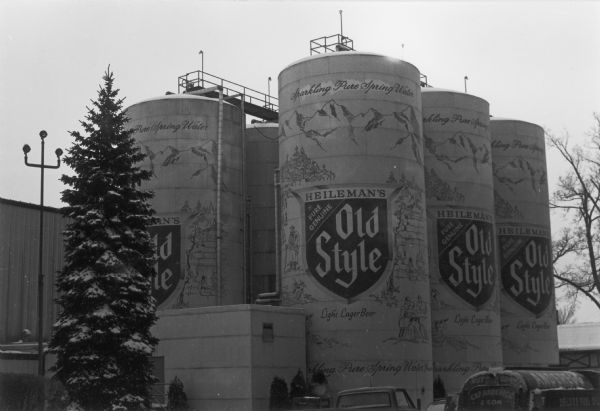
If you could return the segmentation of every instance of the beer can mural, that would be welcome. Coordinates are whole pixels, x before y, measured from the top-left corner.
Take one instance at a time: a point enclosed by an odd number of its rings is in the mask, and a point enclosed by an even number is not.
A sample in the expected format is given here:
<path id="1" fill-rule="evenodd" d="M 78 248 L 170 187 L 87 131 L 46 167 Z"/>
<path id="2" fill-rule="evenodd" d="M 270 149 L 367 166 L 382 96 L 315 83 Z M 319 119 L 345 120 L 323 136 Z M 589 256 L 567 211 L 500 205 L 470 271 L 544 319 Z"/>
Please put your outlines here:
<path id="1" fill-rule="evenodd" d="M 278 142 L 278 123 L 254 123 L 246 126 L 246 179 L 248 203 L 249 225 L 249 260 L 248 264 L 250 273 L 249 293 L 254 301 L 259 293 L 272 292 L 276 290 L 276 280 L 275 209 L 275 195 L 274 174 L 279 165 L 278 160 L 279 151 Z"/>
<path id="2" fill-rule="evenodd" d="M 473 373 L 503 364 L 500 330 L 499 279 L 494 230 L 494 199 L 488 102 L 478 97 L 458 92 L 427 88 L 422 90 L 423 128 L 426 186 L 430 278 L 431 282 L 432 336 L 434 375 L 437 384 L 443 383 L 447 393 L 458 392 L 465 379 Z"/>
<path id="3" fill-rule="evenodd" d="M 240 111 L 226 102 L 221 105 L 218 100 L 192 95 L 169 95 L 143 101 L 128 107 L 126 112 L 136 140 L 147 157 L 143 166 L 152 172 L 152 178 L 142 187 L 156 193 L 151 203 L 159 220 L 158 224 L 150 229 L 157 249 L 156 276 L 154 280 L 154 294 L 159 309 L 170 309 L 243 303 L 242 263 L 243 259 L 241 231 L 242 227 L 241 186 L 242 160 Z M 217 228 L 219 220 L 221 228 L 220 245 L 217 237 Z M 223 257 L 218 264 L 219 244 Z"/>
<path id="4" fill-rule="evenodd" d="M 281 222 L 280 233 L 282 289 L 283 305 L 303 307 L 307 313 L 309 373 L 324 371 L 332 390 L 368 385 L 397 385 L 409 389 L 413 398 L 430 399 L 432 383 L 431 339 L 423 161 L 421 100 L 418 70 L 409 63 L 376 54 L 341 52 L 303 59 L 288 66 L 279 74 L 280 126 L 279 170 L 281 194 Z"/>
<path id="5" fill-rule="evenodd" d="M 501 268 L 501 306 L 503 357 L 506 366 L 545 366 L 558 363 L 558 350 L 552 264 L 551 259 L 551 241 L 544 131 L 540 126 L 523 121 L 493 118 L 491 122 L 495 199 L 495 209 Z"/>

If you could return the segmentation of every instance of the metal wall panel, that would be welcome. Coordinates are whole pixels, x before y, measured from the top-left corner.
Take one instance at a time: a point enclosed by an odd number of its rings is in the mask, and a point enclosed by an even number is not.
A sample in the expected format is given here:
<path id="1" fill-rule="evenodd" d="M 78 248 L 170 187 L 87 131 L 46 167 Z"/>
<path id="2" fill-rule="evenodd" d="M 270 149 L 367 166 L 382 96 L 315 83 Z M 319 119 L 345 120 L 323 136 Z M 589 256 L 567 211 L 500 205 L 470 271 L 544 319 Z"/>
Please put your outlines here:
<path id="1" fill-rule="evenodd" d="M 0 342 L 6 343 L 21 340 L 23 330 L 28 329 L 32 335 L 32 339 L 37 339 L 38 315 L 37 311 L 38 289 L 39 208 L 35 205 L 8 200 L 0 199 Z M 58 307 L 54 304 L 55 292 L 54 284 L 57 272 L 63 268 L 63 241 L 62 232 L 66 225 L 66 221 L 57 209 L 46 207 L 44 214 L 44 251 L 43 256 L 44 278 L 44 339 L 48 340 Z"/>

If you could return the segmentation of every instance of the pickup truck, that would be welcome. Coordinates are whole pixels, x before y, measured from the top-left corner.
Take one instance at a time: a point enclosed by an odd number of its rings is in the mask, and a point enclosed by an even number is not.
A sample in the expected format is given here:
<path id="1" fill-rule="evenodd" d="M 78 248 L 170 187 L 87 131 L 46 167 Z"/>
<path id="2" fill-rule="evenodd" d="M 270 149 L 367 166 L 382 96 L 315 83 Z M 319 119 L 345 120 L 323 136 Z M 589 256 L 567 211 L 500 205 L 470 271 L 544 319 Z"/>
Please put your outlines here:
<path id="1" fill-rule="evenodd" d="M 314 409 L 318 408 L 324 410 L 341 410 L 345 409 L 360 410 L 374 409 L 396 411 L 413 411 L 417 410 L 411 398 L 405 389 L 394 387 L 383 386 L 379 387 L 369 387 L 349 389 L 343 390 L 337 393 L 333 402 L 334 408 L 321 408 L 323 402 L 315 401 L 294 401 L 295 405 L 308 405 Z M 305 410 L 310 408 L 301 408 Z"/>

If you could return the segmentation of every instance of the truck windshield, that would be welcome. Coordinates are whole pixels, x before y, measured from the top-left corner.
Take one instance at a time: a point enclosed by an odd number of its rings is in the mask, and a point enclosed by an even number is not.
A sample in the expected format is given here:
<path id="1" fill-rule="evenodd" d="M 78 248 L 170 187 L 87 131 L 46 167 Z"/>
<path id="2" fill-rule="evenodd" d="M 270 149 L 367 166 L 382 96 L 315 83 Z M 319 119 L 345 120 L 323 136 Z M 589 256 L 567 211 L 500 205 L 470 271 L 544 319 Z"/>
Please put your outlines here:
<path id="1" fill-rule="evenodd" d="M 414 408 L 414 405 L 411 400 L 406 391 L 402 390 L 396 390 L 395 392 L 396 400 L 398 407 L 405 408 Z"/>
<path id="2" fill-rule="evenodd" d="M 365 392 L 363 393 L 354 393 L 340 396 L 338 400 L 338 408 L 346 409 L 359 408 L 364 408 L 391 407 L 391 400 L 388 392 Z"/>

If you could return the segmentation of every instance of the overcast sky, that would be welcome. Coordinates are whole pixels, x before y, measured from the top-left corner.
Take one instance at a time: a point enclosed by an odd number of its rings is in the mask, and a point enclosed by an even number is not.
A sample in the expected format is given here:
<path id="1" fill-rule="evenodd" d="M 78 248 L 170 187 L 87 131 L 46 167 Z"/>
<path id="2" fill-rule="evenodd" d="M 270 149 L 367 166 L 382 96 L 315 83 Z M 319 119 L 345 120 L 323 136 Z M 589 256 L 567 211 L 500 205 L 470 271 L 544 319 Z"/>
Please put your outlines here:
<path id="1" fill-rule="evenodd" d="M 39 204 L 39 169 L 24 167 L 21 147 L 26 143 L 31 146 L 30 161 L 39 162 L 40 148 L 39 130 L 47 130 L 46 157 L 51 163 L 56 147 L 67 149 L 71 145 L 70 130 L 78 130 L 90 100 L 96 98 L 102 75 L 110 63 L 126 106 L 170 91 L 177 92 L 177 76 L 199 69 L 202 61 L 198 51 L 203 50 L 205 71 L 266 93 L 268 76 L 272 77 L 271 90 L 276 95 L 278 74 L 287 65 L 308 55 L 310 39 L 341 32 L 339 9 L 343 9 L 343 33 L 354 40 L 355 49 L 401 58 L 417 66 L 435 87 L 464 90 L 464 75 L 468 76 L 468 92 L 488 100 L 492 115 L 531 121 L 559 135 L 568 131 L 574 141 L 582 142 L 592 123 L 592 112 L 600 112 L 600 1 L 520 1 L 516 2 L 458 1 L 381 2 L 367 1 L 273 1 L 113 0 L 91 1 L 63 0 L 0 0 L 0 197 Z M 60 171 L 46 171 L 46 205 L 61 206 L 59 174 L 67 171 L 64 166 Z M 557 154 L 548 149 L 548 166 L 551 185 L 564 169 Z M 595 318 L 578 315 L 580 321 Z"/>

